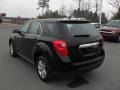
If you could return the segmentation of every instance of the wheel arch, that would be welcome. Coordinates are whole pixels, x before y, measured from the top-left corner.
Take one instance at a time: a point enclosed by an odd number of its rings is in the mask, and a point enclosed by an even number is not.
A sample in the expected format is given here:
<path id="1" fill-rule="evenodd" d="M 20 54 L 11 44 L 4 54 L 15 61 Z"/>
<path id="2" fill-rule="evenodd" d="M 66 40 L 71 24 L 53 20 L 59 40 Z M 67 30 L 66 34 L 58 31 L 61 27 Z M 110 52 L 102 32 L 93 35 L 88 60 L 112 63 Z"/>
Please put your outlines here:
<path id="1" fill-rule="evenodd" d="M 51 50 L 48 45 L 42 42 L 41 42 L 37 44 L 36 44 L 33 49 L 32 55 L 34 62 L 34 64 L 36 64 L 37 58 L 42 55 L 52 58 L 53 56 L 53 54 Z"/>
<path id="2" fill-rule="evenodd" d="M 9 41 L 9 46 L 11 42 L 14 42 L 14 39 L 10 38 Z"/>
<path id="3" fill-rule="evenodd" d="M 14 40 L 10 39 L 9 39 L 9 44 Z"/>

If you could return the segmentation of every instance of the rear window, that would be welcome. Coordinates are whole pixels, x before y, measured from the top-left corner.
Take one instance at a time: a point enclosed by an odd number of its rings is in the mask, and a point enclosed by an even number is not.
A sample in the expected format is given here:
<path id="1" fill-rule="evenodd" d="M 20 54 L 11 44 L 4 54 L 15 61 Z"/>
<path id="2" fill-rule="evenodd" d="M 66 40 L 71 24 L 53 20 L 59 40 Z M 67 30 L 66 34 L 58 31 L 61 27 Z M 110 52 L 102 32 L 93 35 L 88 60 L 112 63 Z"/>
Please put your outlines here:
<path id="1" fill-rule="evenodd" d="M 87 36 L 96 36 L 100 35 L 99 31 L 94 27 L 95 26 L 89 23 L 87 23 L 83 22 L 85 23 L 77 22 L 54 22 L 52 23 L 46 23 L 46 27 L 48 31 L 46 33 L 48 32 L 47 37 L 50 33 L 51 34 L 58 37 L 62 37 L 62 38 L 66 37 L 69 32 L 69 36 L 70 35 L 74 37 L 74 36 L 77 37 L 75 36 L 79 37 L 80 35 Z M 67 34 L 66 32 L 67 30 Z"/>
<path id="2" fill-rule="evenodd" d="M 72 36 L 76 36 L 85 35 L 88 36 L 86 35 L 91 36 L 96 36 L 101 34 L 99 32 L 92 24 L 88 23 L 62 23 L 65 28 L 66 26 L 66 28 L 70 34 Z"/>

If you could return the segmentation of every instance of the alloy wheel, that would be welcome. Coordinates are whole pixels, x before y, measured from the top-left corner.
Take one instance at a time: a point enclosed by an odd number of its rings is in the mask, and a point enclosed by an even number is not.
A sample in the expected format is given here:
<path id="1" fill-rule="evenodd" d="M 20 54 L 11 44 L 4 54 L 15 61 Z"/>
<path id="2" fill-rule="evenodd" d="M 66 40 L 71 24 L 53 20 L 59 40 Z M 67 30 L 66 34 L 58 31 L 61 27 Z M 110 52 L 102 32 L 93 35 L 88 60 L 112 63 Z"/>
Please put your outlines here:
<path id="1" fill-rule="evenodd" d="M 46 78 L 47 74 L 46 66 L 44 62 L 42 61 L 44 60 L 39 60 L 38 65 L 38 72 L 39 74 L 42 79 Z"/>
<path id="2" fill-rule="evenodd" d="M 12 56 L 14 53 L 13 46 L 14 45 L 10 44 L 10 52 Z"/>

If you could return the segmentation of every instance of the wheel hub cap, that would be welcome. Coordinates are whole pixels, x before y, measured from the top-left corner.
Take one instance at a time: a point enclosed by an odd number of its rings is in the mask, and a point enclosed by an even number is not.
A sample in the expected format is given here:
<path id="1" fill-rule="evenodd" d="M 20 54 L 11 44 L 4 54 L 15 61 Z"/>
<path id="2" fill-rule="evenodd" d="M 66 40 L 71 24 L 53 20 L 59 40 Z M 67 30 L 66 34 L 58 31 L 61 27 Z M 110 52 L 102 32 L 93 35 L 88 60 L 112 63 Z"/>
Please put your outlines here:
<path id="1" fill-rule="evenodd" d="M 10 45 L 10 51 L 13 56 L 13 47 L 14 46 Z"/>
<path id="2" fill-rule="evenodd" d="M 47 75 L 46 67 L 43 61 L 41 59 L 38 63 L 38 71 L 41 78 L 45 78 Z"/>

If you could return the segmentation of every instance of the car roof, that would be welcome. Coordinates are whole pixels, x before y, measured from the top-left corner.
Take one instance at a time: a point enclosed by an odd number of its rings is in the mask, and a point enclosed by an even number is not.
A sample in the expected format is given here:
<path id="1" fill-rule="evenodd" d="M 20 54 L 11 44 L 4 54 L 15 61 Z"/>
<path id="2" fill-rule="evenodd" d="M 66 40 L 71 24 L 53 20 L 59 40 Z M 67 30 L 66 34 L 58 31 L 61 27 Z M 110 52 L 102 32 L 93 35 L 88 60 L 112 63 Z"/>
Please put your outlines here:
<path id="1" fill-rule="evenodd" d="M 33 19 L 33 21 L 44 22 L 90 22 L 90 21 L 84 18 L 74 18 L 70 19 L 66 18 L 51 18 L 47 19 Z"/>

